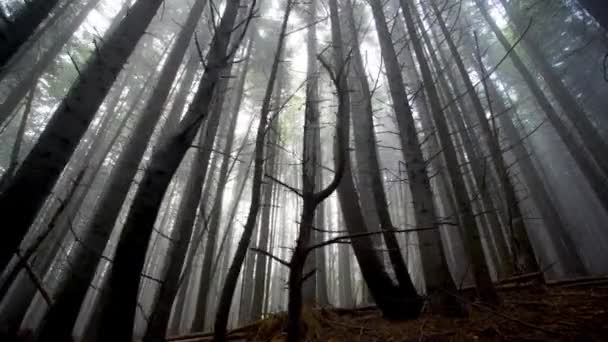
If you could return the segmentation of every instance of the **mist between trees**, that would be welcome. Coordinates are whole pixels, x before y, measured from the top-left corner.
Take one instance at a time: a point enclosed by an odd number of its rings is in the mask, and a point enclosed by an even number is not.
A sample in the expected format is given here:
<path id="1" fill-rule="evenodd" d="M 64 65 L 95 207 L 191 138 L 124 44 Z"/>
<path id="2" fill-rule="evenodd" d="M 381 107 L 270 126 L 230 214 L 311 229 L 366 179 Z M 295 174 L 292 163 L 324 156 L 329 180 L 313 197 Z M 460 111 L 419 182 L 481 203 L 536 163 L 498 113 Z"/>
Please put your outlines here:
<path id="1" fill-rule="evenodd" d="M 608 105 L 607 46 L 608 11 L 600 0 L 222 0 L 1 0 L 0 5 L 0 269 L 0 333 L 8 339 L 17 336 L 43 341 L 81 340 L 86 341 L 162 341 L 169 336 L 212 330 L 216 341 L 226 341 L 226 331 L 278 312 L 288 312 L 287 340 L 299 341 L 302 309 L 319 306 L 351 308 L 374 304 L 389 319 L 417 319 L 423 307 L 445 315 L 461 315 L 466 310 L 450 293 L 473 286 L 480 301 L 496 307 L 502 301 L 495 284 L 518 275 L 536 274 L 549 281 L 608 274 Z"/>

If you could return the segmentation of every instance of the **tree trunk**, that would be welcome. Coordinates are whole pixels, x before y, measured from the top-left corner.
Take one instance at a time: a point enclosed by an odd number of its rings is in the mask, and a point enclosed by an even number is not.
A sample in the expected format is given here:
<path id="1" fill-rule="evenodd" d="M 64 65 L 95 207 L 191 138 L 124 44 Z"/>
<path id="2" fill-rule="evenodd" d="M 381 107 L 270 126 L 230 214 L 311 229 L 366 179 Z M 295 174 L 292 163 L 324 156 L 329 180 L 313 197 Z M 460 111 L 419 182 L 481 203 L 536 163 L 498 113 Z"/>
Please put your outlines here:
<path id="1" fill-rule="evenodd" d="M 581 147 L 571 135 L 570 129 L 563 123 L 556 110 L 546 97 L 536 78 L 525 65 L 519 54 L 515 51 L 490 14 L 485 4 L 480 0 L 475 0 L 478 8 L 485 20 L 488 24 L 505 50 L 509 52 L 509 58 L 522 77 L 538 104 L 545 113 L 549 121 L 554 128 L 589 183 L 595 194 L 605 209 L 608 210 L 608 182 L 606 182 L 604 176 L 593 162 L 585 153 L 581 153 Z"/>
<path id="2" fill-rule="evenodd" d="M 538 44 L 527 33 L 523 38 L 522 42 L 525 50 L 542 76 L 556 101 L 562 107 L 564 115 L 568 118 L 581 138 L 583 144 L 591 155 L 593 159 L 602 170 L 604 175 L 608 177 L 608 158 L 605 157 L 608 152 L 608 143 L 600 134 L 598 130 L 591 121 L 588 115 L 572 94 L 567 88 L 563 81 L 555 71 L 545 55 L 541 50 Z M 525 30 L 524 23 L 524 17 L 514 10 L 513 6 L 504 0 L 500 0 L 516 30 L 521 33 Z M 608 19 L 608 9 L 604 9 L 604 14 Z"/>
<path id="3" fill-rule="evenodd" d="M 252 184 L 252 192 L 250 208 L 236 252 L 227 274 L 224 286 L 221 293 L 216 314 L 216 318 L 214 326 L 214 340 L 219 342 L 226 340 L 226 331 L 230 309 L 240 271 L 247 252 L 256 223 L 261 200 L 261 187 L 265 158 L 265 135 L 267 127 L 272 95 L 274 91 L 277 75 L 279 70 L 280 58 L 284 45 L 288 19 L 292 9 L 292 0 L 288 0 L 283 20 L 275 54 L 260 113 L 260 120 L 256 136 L 255 147 L 255 152 L 254 172 Z"/>
<path id="4" fill-rule="evenodd" d="M 430 1 L 430 5 L 436 18 L 442 33 L 448 46 L 461 77 L 467 90 L 482 133 L 482 140 L 489 149 L 493 165 L 498 176 L 499 183 L 504 197 L 504 206 L 507 210 L 506 215 L 506 221 L 508 225 L 510 235 L 513 240 L 512 246 L 514 254 L 516 258 L 516 266 L 519 273 L 528 273 L 537 271 L 538 267 L 531 244 L 529 240 L 524 219 L 519 206 L 518 201 L 512 181 L 509 175 L 499 142 L 497 133 L 493 131 L 486 117 L 486 112 L 476 91 L 467 69 L 453 40 L 450 32 L 443 19 L 442 14 L 434 1 Z M 493 115 L 491 120 L 494 120 Z"/>
<path id="5" fill-rule="evenodd" d="M 454 146 L 451 140 L 448 126 L 444 117 L 443 110 L 437 90 L 435 86 L 431 71 L 425 59 L 422 47 L 417 35 L 413 12 L 413 2 L 406 0 L 400 0 L 403 14 L 414 51 L 416 55 L 423 80 L 425 90 L 429 100 L 431 111 L 439 137 L 446 165 L 451 181 L 461 224 L 465 231 L 465 236 L 473 267 L 477 292 L 481 299 L 492 304 L 498 303 L 499 299 L 491 280 L 485 260 L 477 226 L 464 180 L 461 173 Z"/>
<path id="6" fill-rule="evenodd" d="M 353 130 L 357 155 L 357 165 L 366 164 L 365 173 L 360 177 L 368 177 L 370 181 L 370 190 L 373 197 L 376 214 L 380 221 L 379 227 L 371 227 L 373 231 L 381 228 L 383 237 L 388 250 L 388 254 L 397 279 L 403 291 L 413 297 L 417 297 L 416 290 L 412 282 L 402 255 L 400 246 L 393 231 L 395 229 L 391 219 L 383 183 L 377 152 L 377 147 L 373 119 L 373 109 L 371 104 L 372 96 L 367 79 L 363 59 L 360 52 L 360 47 L 351 0 L 347 0 L 345 4 L 346 15 L 352 37 L 352 49 L 354 61 L 354 71 L 357 76 L 359 95 L 358 101 L 362 102 L 362 110 L 353 112 Z M 367 191 L 366 188 L 360 191 Z"/>
<path id="7" fill-rule="evenodd" d="M 395 286 L 387 273 L 375 249 L 370 248 L 373 244 L 360 207 L 351 169 L 351 162 L 349 157 L 345 157 L 345 165 L 342 178 L 337 190 L 338 197 L 346 228 L 349 234 L 358 237 L 350 239 L 363 277 L 373 298 L 385 317 L 392 319 L 414 318 L 418 316 L 422 305 L 422 300 L 417 296 L 413 297 L 398 286 Z M 339 19 L 337 0 L 331 0 L 329 4 L 331 16 L 331 32 L 335 65 L 343 66 L 346 60 L 344 54 L 344 47 Z M 346 92 L 338 95 L 343 96 L 344 108 L 350 108 L 350 95 Z M 341 79 L 342 84 L 339 89 L 349 89 L 346 79 Z M 344 141 L 349 141 L 349 130 L 345 128 L 345 136 Z M 345 109 L 344 121 L 349 122 L 348 113 Z"/>
<path id="8" fill-rule="evenodd" d="M 15 86 L 11 88 L 4 101 L 0 106 L 0 124 L 4 123 L 15 110 L 18 105 L 26 95 L 28 91 L 44 72 L 52 63 L 75 32 L 85 20 L 90 12 L 91 12 L 101 0 L 89 0 L 70 22 L 67 27 L 62 30 L 53 40 L 53 45 L 40 56 L 35 64 L 25 72 L 26 73 Z"/>
<path id="9" fill-rule="evenodd" d="M 207 119 L 213 94 L 230 57 L 227 53 L 239 5 L 239 0 L 232 0 L 227 2 L 222 19 L 211 44 L 207 59 L 207 67 L 199 84 L 198 90 L 187 112 L 178 129 L 178 133 L 161 143 L 150 159 L 149 166 L 144 175 L 135 194 L 131 208 L 120 236 L 107 286 L 108 297 L 101 311 L 99 332 L 100 340 L 127 340 L 131 338 L 135 305 L 140 275 L 144 261 L 149 237 L 152 233 L 154 222 L 167 187 L 171 180 L 203 121 Z"/>
<path id="10" fill-rule="evenodd" d="M 59 0 L 33 0 L 25 4 L 25 8 L 21 10 L 13 20 L 0 31 L 0 68 L 4 67 L 11 58 L 36 30 L 40 25 L 49 15 L 53 9 L 59 2 Z"/>
<path id="11" fill-rule="evenodd" d="M 33 221 L 36 213 L 49 193 L 86 130 L 112 84 L 161 4 L 163 0 L 139 0 L 135 4 L 117 29 L 88 61 L 80 76 L 50 120 L 37 143 L 23 162 L 12 183 L 0 196 L 0 205 L 5 211 L 5 225 L 12 228 L 7 230 L 0 244 L 0 268 L 4 268 L 13 252 L 18 248 L 19 244 Z M 73 113 L 78 113 L 77 119 Z"/>
<path id="12" fill-rule="evenodd" d="M 446 292 L 453 292 L 456 288 L 455 284 L 451 277 L 441 241 L 436 210 L 433 199 L 430 181 L 427 174 L 426 165 L 416 130 L 413 114 L 407 100 L 407 95 L 398 60 L 384 14 L 382 2 L 378 0 L 370 0 L 372 9 L 387 75 L 392 101 L 400 132 L 403 157 L 405 161 L 416 221 L 416 227 L 433 228 L 435 229 L 418 233 L 419 247 L 422 257 L 422 264 L 428 296 L 440 298 L 445 310 L 459 312 L 458 305 L 451 296 L 446 296 Z M 383 229 L 393 229 L 384 226 Z"/>

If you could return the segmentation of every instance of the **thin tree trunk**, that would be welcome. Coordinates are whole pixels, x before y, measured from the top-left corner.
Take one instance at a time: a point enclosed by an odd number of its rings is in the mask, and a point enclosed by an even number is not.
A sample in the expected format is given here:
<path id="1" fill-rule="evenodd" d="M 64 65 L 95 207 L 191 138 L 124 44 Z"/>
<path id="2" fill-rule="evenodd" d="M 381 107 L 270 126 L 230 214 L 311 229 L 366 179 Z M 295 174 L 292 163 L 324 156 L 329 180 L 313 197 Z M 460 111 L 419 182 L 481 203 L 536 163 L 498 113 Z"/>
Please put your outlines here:
<path id="1" fill-rule="evenodd" d="M 470 99 L 480 127 L 481 131 L 482 140 L 489 149 L 493 164 L 498 176 L 499 183 L 504 197 L 504 206 L 507 210 L 506 217 L 510 235 L 513 240 L 513 251 L 517 261 L 516 264 L 518 272 L 533 272 L 538 270 L 538 265 L 536 261 L 532 247 L 529 240 L 524 219 L 519 206 L 518 201 L 512 181 L 509 175 L 499 142 L 499 137 L 492 129 L 486 117 L 486 112 L 476 91 L 472 81 L 449 30 L 444 21 L 442 14 L 434 1 L 430 1 L 430 6 L 436 18 L 442 33 L 448 46 Z"/>
<path id="2" fill-rule="evenodd" d="M 18 105 L 26 95 L 28 91 L 44 72 L 51 65 L 63 48 L 90 13 L 101 0 L 89 0 L 71 21 L 68 26 L 61 31 L 58 35 L 54 37 L 53 45 L 40 56 L 37 61 L 32 67 L 27 69 L 25 76 L 21 78 L 18 84 L 11 88 L 4 101 L 0 106 L 0 124 L 4 123 L 7 119 L 15 110 Z"/>
<path id="3" fill-rule="evenodd" d="M 370 181 L 370 188 L 380 225 L 371 230 L 381 229 L 383 238 L 388 249 L 388 254 L 397 279 L 403 291 L 415 298 L 417 294 L 408 272 L 407 267 L 404 261 L 399 244 L 393 231 L 395 229 L 391 219 L 383 183 L 382 182 L 382 173 L 380 169 L 373 119 L 372 96 L 367 79 L 363 59 L 361 55 L 351 0 L 344 2 L 347 20 L 352 37 L 352 49 L 354 61 L 354 71 L 357 76 L 359 95 L 358 101 L 362 101 L 363 111 L 353 111 L 353 130 L 357 154 L 357 164 L 366 164 L 365 172 L 361 177 L 368 177 Z"/>
<path id="4" fill-rule="evenodd" d="M 34 218 L 75 149 L 125 62 L 130 55 L 163 1 L 159 0 L 138 0 L 117 29 L 88 61 L 79 78 L 64 99 L 45 128 L 37 143 L 23 162 L 12 183 L 0 196 L 0 205 L 6 214 L 3 226 L 8 227 L 0 244 L 0 268 L 4 268 L 12 255 L 17 249 Z M 78 113 L 77 117 L 72 113 Z"/>
<path id="5" fill-rule="evenodd" d="M 135 194 L 132 205 L 119 239 L 107 288 L 108 296 L 101 311 L 99 334 L 101 340 L 127 340 L 131 338 L 133 325 L 133 318 L 136 304 L 133 300 L 137 294 L 140 275 L 144 261 L 149 237 L 152 232 L 155 219 L 167 188 L 186 152 L 190 147 L 198 129 L 208 116 L 213 94 L 229 59 L 228 51 L 231 35 L 234 28 L 240 1 L 232 0 L 227 2 L 222 19 L 211 44 L 207 60 L 207 67 L 199 84 L 198 90 L 187 112 L 178 129 L 178 133 L 161 143 L 151 157 L 148 168 L 143 177 Z"/>
<path id="6" fill-rule="evenodd" d="M 481 299 L 493 304 L 499 303 L 499 299 L 491 280 L 484 256 L 478 229 L 464 181 L 461 173 L 454 146 L 450 138 L 450 133 L 446 122 L 438 93 L 434 83 L 431 71 L 425 59 L 423 49 L 417 35 L 413 12 L 413 2 L 409 0 L 400 0 L 402 11 L 414 51 L 416 55 L 423 80 L 425 90 L 429 100 L 431 112 L 433 117 L 443 152 L 443 154 L 450 177 L 461 223 L 464 228 L 467 247 L 471 256 L 477 291 Z"/>
<path id="7" fill-rule="evenodd" d="M 346 228 L 350 235 L 359 235 L 351 241 L 363 278 L 372 296 L 379 308 L 386 317 L 391 319 L 408 318 L 414 318 L 418 316 L 421 309 L 422 301 L 419 297 L 412 298 L 410 294 L 404 291 L 393 283 L 386 271 L 375 249 L 372 248 L 373 244 L 368 230 L 365 223 L 359 202 L 352 175 L 350 158 L 346 157 L 342 179 L 337 189 L 338 197 Z M 343 66 L 346 61 L 342 39 L 337 0 L 330 0 L 331 32 L 335 65 Z M 342 93 L 344 104 L 344 108 L 350 108 L 350 95 Z M 347 80 L 343 77 L 340 89 L 348 89 Z M 345 111 L 343 121 L 349 122 L 348 111 Z M 349 130 L 345 130 L 345 136 L 344 141 L 349 141 Z"/>
<path id="8" fill-rule="evenodd" d="M 254 172 L 252 186 L 252 192 L 250 208 L 236 252 L 227 274 L 224 286 L 221 293 L 216 314 L 214 329 L 214 340 L 219 342 L 226 340 L 226 331 L 230 309 L 236 286 L 237 280 L 245 258 L 256 223 L 261 200 L 261 187 L 265 158 L 265 137 L 268 121 L 268 115 L 270 111 L 271 100 L 274 90 L 277 76 L 279 69 L 280 58 L 284 45 L 287 22 L 292 9 L 292 0 L 288 0 L 276 49 L 274 58 L 261 108 L 258 130 L 256 135 Z"/>
<path id="9" fill-rule="evenodd" d="M 563 123 L 556 110 L 546 97 L 536 78 L 525 65 L 517 51 L 513 50 L 509 41 L 500 29 L 490 14 L 485 4 L 480 0 L 475 0 L 478 8 L 486 21 L 505 50 L 509 52 L 509 58 L 518 71 L 540 107 L 544 111 L 547 118 L 556 131 L 587 180 L 603 207 L 608 210 L 608 184 L 604 176 L 589 157 L 585 153 L 581 153 L 581 147 L 571 135 L 570 129 Z"/>
<path id="10" fill-rule="evenodd" d="M 53 9 L 59 2 L 59 0 L 33 0 L 25 4 L 25 8 L 20 11 L 15 19 L 2 28 L 0 32 L 0 68 L 4 67 L 11 58 L 36 30 L 40 25 L 49 15 Z"/>
<path id="11" fill-rule="evenodd" d="M 436 229 L 418 233 L 426 286 L 428 295 L 439 297 L 446 311 L 460 312 L 459 305 L 451 296 L 446 296 L 446 291 L 450 292 L 456 289 L 455 284 L 451 277 L 441 241 L 436 209 L 433 200 L 433 195 L 429 178 L 427 174 L 426 164 L 416 130 L 413 114 L 407 100 L 407 95 L 398 60 L 386 22 L 382 2 L 378 0 L 371 0 L 370 3 L 375 21 L 383 57 L 385 64 L 391 97 L 399 128 L 403 157 L 406 163 L 408 179 L 413 204 L 417 227 L 435 227 Z M 393 229 L 384 226 L 383 229 Z"/>

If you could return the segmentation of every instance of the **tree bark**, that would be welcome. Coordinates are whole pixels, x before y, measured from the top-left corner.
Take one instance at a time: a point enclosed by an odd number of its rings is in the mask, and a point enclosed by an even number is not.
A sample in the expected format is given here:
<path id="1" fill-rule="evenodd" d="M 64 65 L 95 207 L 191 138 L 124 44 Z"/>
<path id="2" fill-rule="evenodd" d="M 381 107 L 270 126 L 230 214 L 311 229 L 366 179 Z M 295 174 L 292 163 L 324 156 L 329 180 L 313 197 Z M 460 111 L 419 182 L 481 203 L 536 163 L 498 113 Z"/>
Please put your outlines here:
<path id="1" fill-rule="evenodd" d="M 461 173 L 455 150 L 445 118 L 439 96 L 435 86 L 431 71 L 425 59 L 423 49 L 417 35 L 413 12 L 413 2 L 409 0 L 400 0 L 401 6 L 407 29 L 420 68 L 425 90 L 429 100 L 431 111 L 440 140 L 446 165 L 451 181 L 461 224 L 465 231 L 465 236 L 473 267 L 477 292 L 481 299 L 495 305 L 500 301 L 492 283 L 485 260 L 477 226 L 464 180 Z"/>
<path id="2" fill-rule="evenodd" d="M 89 125 L 112 84 L 161 4 L 163 0 L 140 0 L 135 3 L 127 16 L 117 29 L 88 61 L 79 78 L 66 96 L 41 135 L 37 143 L 23 162 L 12 183 L 0 196 L 0 205 L 6 213 L 4 227 L 8 227 L 0 244 L 0 268 L 4 268 L 10 257 L 17 249 L 45 198 L 49 193 Z M 78 113 L 77 118 L 73 113 Z"/>
<path id="3" fill-rule="evenodd" d="M 458 303 L 450 296 L 446 296 L 446 292 L 454 291 L 456 287 L 451 277 L 441 241 L 436 209 L 434 204 L 430 181 L 427 174 L 426 164 L 416 130 L 413 114 L 407 100 L 407 95 L 399 64 L 390 33 L 387 25 L 382 3 L 378 0 L 368 1 L 372 9 L 387 75 L 393 105 L 399 128 L 403 157 L 405 161 L 416 221 L 416 227 L 434 227 L 436 229 L 418 233 L 420 251 L 422 256 L 423 270 L 428 296 L 440 298 L 444 310 L 459 312 Z"/>
<path id="4" fill-rule="evenodd" d="M 25 76 L 21 78 L 18 84 L 11 88 L 4 101 L 0 106 L 0 124 L 4 123 L 22 100 L 32 86 L 52 63 L 63 48 L 90 13 L 101 0 L 89 0 L 70 22 L 67 27 L 62 30 L 54 39 L 53 45 L 40 56 L 35 64 L 27 70 Z"/>
<path id="5" fill-rule="evenodd" d="M 338 197 L 345 225 L 349 234 L 359 236 L 350 240 L 364 280 L 373 298 L 385 317 L 392 319 L 414 318 L 418 316 L 422 306 L 422 300 L 418 296 L 414 297 L 394 284 L 387 273 L 375 249 L 370 236 L 365 234 L 369 233 L 360 207 L 351 169 L 351 162 L 349 157 L 345 157 L 345 165 L 342 178 L 337 190 Z M 333 56 L 335 65 L 343 66 L 346 61 L 342 39 L 337 0 L 329 1 L 330 10 Z M 341 94 L 344 108 L 350 108 L 350 96 L 347 92 Z M 349 89 L 346 78 L 342 78 L 340 89 Z M 349 113 L 345 110 L 343 121 L 349 122 Z M 344 141 L 349 141 L 349 130 L 345 128 L 345 136 Z"/>
<path id="6" fill-rule="evenodd" d="M 165 141 L 160 143 L 159 147 L 151 157 L 148 168 L 143 176 L 135 195 L 131 208 L 120 236 L 107 286 L 108 297 L 101 310 L 99 332 L 100 340 L 130 340 L 132 333 L 134 310 L 140 275 L 144 261 L 149 238 L 151 234 L 156 216 L 166 190 L 185 154 L 190 147 L 198 129 L 208 116 L 213 94 L 230 57 L 227 53 L 239 6 L 239 0 L 230 0 L 227 4 L 219 26 L 212 41 L 207 58 L 207 67 L 199 84 L 198 90 L 184 118 L 178 127 L 178 132 Z"/>
<path id="7" fill-rule="evenodd" d="M 11 58 L 30 37 L 58 4 L 60 0 L 33 0 L 25 4 L 26 9 L 22 9 L 15 19 L 7 25 L 2 27 L 0 34 L 0 68 L 4 67 Z"/>
<path id="8" fill-rule="evenodd" d="M 582 148 L 571 135 L 570 129 L 563 123 L 556 110 L 545 95 L 537 80 L 526 66 L 517 51 L 513 50 L 509 41 L 499 28 L 495 21 L 491 16 L 485 4 L 480 0 L 475 0 L 478 8 L 500 43 L 506 51 L 509 51 L 509 58 L 518 71 L 540 107 L 544 111 L 547 118 L 556 131 L 587 180 L 603 207 L 608 211 L 608 183 L 603 175 L 594 163 L 585 153 L 581 153 Z"/>

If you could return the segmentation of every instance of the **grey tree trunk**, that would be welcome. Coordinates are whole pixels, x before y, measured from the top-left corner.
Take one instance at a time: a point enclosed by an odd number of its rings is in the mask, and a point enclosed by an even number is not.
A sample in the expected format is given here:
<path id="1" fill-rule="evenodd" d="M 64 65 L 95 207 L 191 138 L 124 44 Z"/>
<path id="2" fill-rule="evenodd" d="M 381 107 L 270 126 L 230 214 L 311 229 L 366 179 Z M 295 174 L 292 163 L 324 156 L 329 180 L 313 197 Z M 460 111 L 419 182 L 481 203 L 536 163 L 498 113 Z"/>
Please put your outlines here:
<path id="1" fill-rule="evenodd" d="M 605 181 L 605 177 L 590 158 L 585 153 L 581 153 L 582 148 L 571 135 L 570 129 L 563 123 L 556 110 L 545 95 L 537 80 L 526 66 L 517 51 L 513 50 L 509 41 L 499 28 L 495 21 L 491 16 L 485 4 L 480 0 L 476 0 L 477 7 L 486 21 L 505 50 L 509 52 L 509 58 L 522 77 L 527 86 L 538 104 L 545 113 L 549 121 L 559 136 L 566 146 L 570 154 L 573 158 L 589 183 L 595 194 L 600 201 L 604 208 L 608 210 L 608 182 Z"/>
<path id="2" fill-rule="evenodd" d="M 190 147 L 198 129 L 208 116 L 213 94 L 230 57 L 228 50 L 231 35 L 234 29 L 240 1 L 229 0 L 210 47 L 207 59 L 207 67 L 199 84 L 197 92 L 184 118 L 180 124 L 177 133 L 160 143 L 159 147 L 153 154 L 137 190 L 118 243 L 112 269 L 108 279 L 107 300 L 102 306 L 99 329 L 99 339 L 104 340 L 127 340 L 132 337 L 133 319 L 136 304 L 133 300 L 137 295 L 139 280 L 145 257 L 147 247 L 157 213 L 167 188 L 186 152 Z"/>
<path id="3" fill-rule="evenodd" d="M 441 298 L 446 310 L 455 310 L 449 306 L 458 307 L 451 296 L 446 296 L 445 292 L 453 291 L 457 288 L 451 277 L 441 240 L 436 210 L 433 199 L 433 195 L 420 142 L 418 136 L 412 111 L 407 101 L 407 95 L 399 64 L 385 17 L 382 2 L 378 0 L 372 0 L 368 2 L 371 5 L 383 57 L 385 64 L 392 101 L 399 128 L 403 157 L 405 161 L 416 221 L 416 227 L 426 229 L 418 233 L 419 247 L 422 257 L 423 269 L 428 296 Z"/>
<path id="4" fill-rule="evenodd" d="M 78 79 L 53 115 L 37 143 L 23 162 L 9 187 L 0 196 L 0 205 L 6 213 L 4 227 L 9 227 L 0 243 L 0 268 L 4 268 L 13 252 L 15 252 L 39 209 L 55 183 L 89 125 L 112 84 L 161 4 L 163 0 L 140 0 L 135 3 L 128 14 L 116 30 L 90 59 Z M 79 116 L 74 116 L 75 111 Z"/>
<path id="5" fill-rule="evenodd" d="M 512 247 L 517 262 L 515 263 L 518 272 L 533 272 L 538 270 L 538 266 L 528 236 L 524 219 L 522 214 L 511 178 L 509 177 L 508 168 L 505 162 L 499 142 L 497 133 L 493 131 L 486 117 L 486 112 L 476 91 L 472 81 L 449 30 L 445 23 L 441 13 L 434 1 L 430 1 L 430 6 L 436 18 L 453 58 L 467 91 L 477 118 L 477 122 L 481 129 L 482 140 L 489 149 L 493 165 L 497 174 L 501 190 L 504 197 L 504 206 L 506 209 L 506 220 L 511 238 L 513 240 Z"/>
<path id="6" fill-rule="evenodd" d="M 374 231 L 380 229 L 388 250 L 388 254 L 397 279 L 399 284 L 406 293 L 412 294 L 417 292 L 411 280 L 398 242 L 394 233 L 395 228 L 391 219 L 383 183 L 382 182 L 382 174 L 379 163 L 373 118 L 373 109 L 371 104 L 372 96 L 367 79 L 363 59 L 360 52 L 360 48 L 352 5 L 350 0 L 343 3 L 352 38 L 352 49 L 354 60 L 354 71 L 359 92 L 356 101 L 360 101 L 361 110 L 353 111 L 353 131 L 357 155 L 357 165 L 367 165 L 364 169 L 365 173 L 360 175 L 360 178 L 368 177 L 371 189 L 361 189 L 361 193 L 368 191 L 373 195 L 373 201 L 379 221 L 379 227 L 367 227 Z"/>
<path id="7" fill-rule="evenodd" d="M 378 307 L 387 318 L 410 318 L 417 317 L 420 311 L 422 302 L 415 292 L 410 293 L 395 285 L 387 273 L 376 251 L 372 248 L 373 244 L 360 207 L 351 169 L 350 157 L 346 157 L 342 178 L 337 190 L 338 197 L 346 229 L 350 235 L 355 236 L 351 241 L 355 255 L 365 282 Z M 330 9 L 332 45 L 334 64 L 342 67 L 346 61 L 339 17 L 338 5 L 336 0 L 329 1 Z M 350 108 L 350 95 L 342 93 L 344 108 Z M 344 76 L 341 80 L 342 84 L 339 89 L 349 89 L 347 80 Z M 342 120 L 349 122 L 349 114 L 347 110 Z M 349 141 L 349 130 L 345 130 L 345 136 L 344 141 Z"/>
<path id="8" fill-rule="evenodd" d="M 455 150 L 444 115 L 438 92 L 435 86 L 431 71 L 425 58 L 422 46 L 418 37 L 413 13 L 414 9 L 412 0 L 400 0 L 402 12 L 405 20 L 407 30 L 419 65 L 430 107 L 441 145 L 445 162 L 450 178 L 453 189 L 453 193 L 456 198 L 457 209 L 459 213 L 460 223 L 464 227 L 467 247 L 471 256 L 477 291 L 481 299 L 490 303 L 498 303 L 499 299 L 491 280 L 484 256 L 478 228 L 471 206 L 465 183 L 461 173 Z"/>
<path id="9" fill-rule="evenodd" d="M 16 18 L 6 26 L 2 26 L 0 33 L 0 68 L 4 67 L 11 58 L 36 30 L 40 25 L 49 15 L 53 9 L 59 2 L 59 0 L 36 0 L 26 3 L 25 8 L 17 14 Z"/>
<path id="10" fill-rule="evenodd" d="M 271 109 L 271 99 L 274 92 L 275 86 L 285 40 L 285 33 L 287 26 L 287 22 L 292 9 L 292 0 L 288 0 L 274 57 L 260 112 L 259 126 L 256 134 L 254 172 L 252 184 L 251 204 L 242 235 L 236 250 L 235 255 L 228 271 L 223 289 L 222 289 L 216 313 L 214 328 L 214 340 L 221 341 L 225 341 L 229 313 L 239 274 L 249 247 L 256 223 L 261 200 L 261 186 L 264 168 L 265 158 L 265 138 L 268 122 L 268 115 Z"/>
<path id="11" fill-rule="evenodd" d="M 569 120 L 578 132 L 584 145 L 595 161 L 602 170 L 605 176 L 608 176 L 608 160 L 605 156 L 608 151 L 608 143 L 600 134 L 598 130 L 590 120 L 589 116 L 578 102 L 548 61 L 547 57 L 541 50 L 538 44 L 528 35 L 524 35 L 523 41 L 523 46 L 541 75 L 555 99 L 562 109 L 564 114 Z M 525 30 L 524 23 L 525 18 L 508 3 L 504 0 L 500 0 L 516 30 L 521 33 Z M 608 9 L 604 9 L 603 13 L 608 17 Z"/>
<path id="12" fill-rule="evenodd" d="M 25 76 L 21 78 L 18 84 L 11 88 L 4 101 L 0 106 L 0 124 L 4 123 L 11 114 L 26 95 L 28 91 L 55 59 L 63 48 L 90 13 L 101 0 L 89 0 L 70 22 L 68 26 L 61 31 L 54 39 L 54 44 L 39 57 L 37 62 L 30 68 L 26 72 Z"/>

